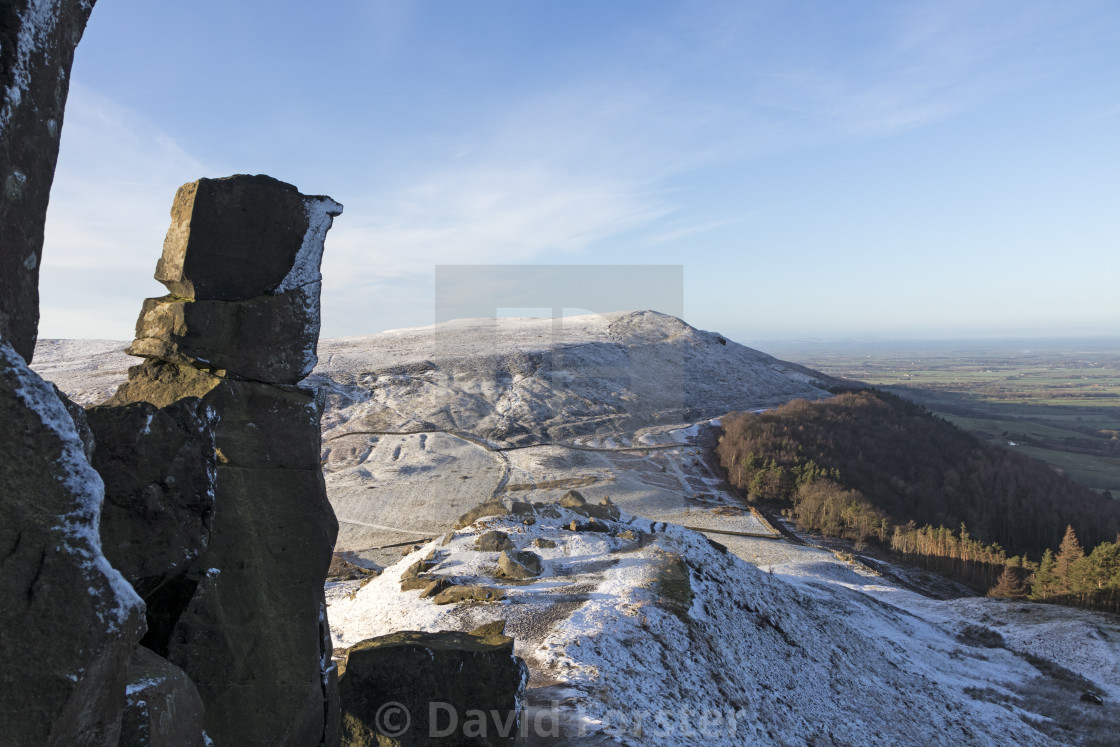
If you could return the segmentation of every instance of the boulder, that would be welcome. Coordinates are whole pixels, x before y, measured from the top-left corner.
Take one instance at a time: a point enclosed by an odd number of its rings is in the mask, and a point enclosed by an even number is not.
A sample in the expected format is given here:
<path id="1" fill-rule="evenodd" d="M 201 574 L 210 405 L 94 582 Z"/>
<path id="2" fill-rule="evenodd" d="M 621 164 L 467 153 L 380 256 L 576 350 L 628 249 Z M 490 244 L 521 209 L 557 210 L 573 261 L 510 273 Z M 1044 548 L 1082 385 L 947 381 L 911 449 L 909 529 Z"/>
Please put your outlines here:
<path id="1" fill-rule="evenodd" d="M 540 556 L 530 551 L 513 552 L 507 551 L 502 552 L 499 558 L 499 576 L 517 580 L 539 577 L 542 571 L 542 562 Z"/>
<path id="2" fill-rule="evenodd" d="M 93 407 L 85 414 L 97 441 L 92 464 L 104 481 L 106 497 L 102 511 L 100 533 L 105 555 L 145 599 L 185 568 L 205 550 L 209 540 L 214 503 L 216 472 L 214 429 L 216 422 L 215 411 L 193 396 L 160 408 L 145 402 L 112 407 Z"/>
<path id="3" fill-rule="evenodd" d="M 328 197 L 301 195 L 294 186 L 265 175 L 238 175 L 216 179 L 205 178 L 181 186 L 171 208 L 171 221 L 155 276 L 174 296 L 194 300 L 243 301 L 267 294 L 275 294 L 318 282 L 323 242 L 334 217 L 342 213 L 342 206 Z"/>
<path id="4" fill-rule="evenodd" d="M 510 511 L 500 499 L 490 499 L 473 508 L 458 518 L 454 526 L 455 529 L 460 529 L 470 525 L 482 518 L 493 516 L 502 516 L 510 514 Z"/>
<path id="5" fill-rule="evenodd" d="M 182 670 L 146 648 L 137 645 L 129 663 L 126 703 L 122 719 L 119 747 L 204 747 L 208 740 L 204 733 L 204 707 L 195 685 Z"/>
<path id="6" fill-rule="evenodd" d="M 226 374 L 260 382 L 294 384 L 309 375 L 317 362 L 316 351 L 319 328 L 319 281 L 281 293 L 259 296 L 241 301 L 187 300 L 171 296 L 146 299 L 136 326 L 136 338 L 127 351 L 131 354 L 204 368 L 223 370 Z"/>
<path id="7" fill-rule="evenodd" d="M 437 605 L 456 604 L 467 601 L 492 602 L 506 598 L 504 592 L 500 589 L 478 585 L 461 585 L 453 584 L 444 587 L 435 594 L 432 598 L 433 603 Z"/>
<path id="8" fill-rule="evenodd" d="M 104 492 L 102 480 L 87 462 L 73 420 L 50 386 L 29 369 L 11 345 L 0 339 L 0 514 L 0 647 L 6 664 L 0 671 L 0 723 L 5 724 L 2 740 L 6 745 L 116 745 L 120 727 L 128 660 L 144 629 L 144 605 L 130 585 L 103 555 L 97 530 Z"/>
<path id="9" fill-rule="evenodd" d="M 426 632 L 404 631 L 364 641 L 346 651 L 340 682 L 343 745 L 512 745 L 516 741 L 528 671 L 523 661 L 513 655 L 513 639 L 492 631 L 488 625 L 479 636 L 457 632 Z"/>
<path id="10" fill-rule="evenodd" d="M 5 338 L 26 363 L 31 361 L 37 335 L 38 311 L 38 277 L 41 264 L 45 219 L 58 153 L 74 51 L 83 34 L 95 0 L 57 0 L 49 4 L 32 0 L 5 1 L 0 18 L 0 337 Z"/>
<path id="11" fill-rule="evenodd" d="M 574 490 L 568 490 L 557 503 L 562 507 L 572 509 L 578 509 L 582 508 L 586 505 L 586 501 L 580 492 Z"/>
<path id="12" fill-rule="evenodd" d="M 476 541 L 476 546 L 479 551 L 488 552 L 500 552 L 504 550 L 513 549 L 514 545 L 506 533 L 495 530 L 490 530 L 480 535 Z"/>

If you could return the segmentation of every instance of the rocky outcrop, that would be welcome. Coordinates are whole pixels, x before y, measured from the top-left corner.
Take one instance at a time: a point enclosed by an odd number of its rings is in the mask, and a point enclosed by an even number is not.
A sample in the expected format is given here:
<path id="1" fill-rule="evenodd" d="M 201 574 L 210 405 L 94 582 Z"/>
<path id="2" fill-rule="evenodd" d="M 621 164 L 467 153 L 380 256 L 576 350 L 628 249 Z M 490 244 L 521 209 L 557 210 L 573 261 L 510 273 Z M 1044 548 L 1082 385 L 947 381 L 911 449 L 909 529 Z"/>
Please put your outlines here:
<path id="1" fill-rule="evenodd" d="M 0 647 L 6 665 L 0 669 L 0 723 L 4 724 L 3 743 L 13 745 L 115 745 L 120 731 L 127 665 L 134 646 L 144 632 L 144 605 L 131 587 L 103 556 L 98 533 L 98 521 L 103 499 L 103 482 L 86 460 L 81 441 L 70 414 L 49 385 L 30 370 L 12 346 L 0 338 L 0 509 Z"/>
<path id="2" fill-rule="evenodd" d="M 308 375 L 315 366 L 319 327 L 320 264 L 325 234 L 343 207 L 329 198 L 302 196 L 294 187 L 267 176 L 240 175 L 223 179 L 203 179 L 180 187 L 171 210 L 172 221 L 155 276 L 172 294 L 146 301 L 136 327 L 136 339 L 129 350 L 132 354 L 224 372 L 235 377 L 270 383 L 295 384 Z"/>
<path id="3" fill-rule="evenodd" d="M 320 470 L 320 410 L 311 393 L 296 385 L 314 367 L 319 328 L 319 268 L 326 231 L 342 207 L 329 198 L 303 196 L 292 186 L 267 176 L 242 176 L 200 180 L 179 189 L 172 210 L 172 222 L 155 275 L 173 295 L 145 302 L 131 352 L 147 358 L 108 402 L 107 410 L 142 402 L 161 409 L 195 398 L 218 415 L 213 439 L 217 458 L 214 511 L 208 548 L 177 579 L 155 594 L 151 603 L 162 611 L 144 642 L 190 676 L 205 704 L 205 729 L 216 745 L 327 745 L 338 738 L 331 711 L 337 697 L 323 587 L 338 529 Z"/>
<path id="4" fill-rule="evenodd" d="M 126 704 L 122 719 L 119 747 L 204 747 L 206 740 L 203 721 L 204 707 L 195 685 L 181 670 L 146 648 L 140 646 L 135 649 L 128 670 L 128 683 L 126 689 Z"/>
<path id="5" fill-rule="evenodd" d="M 347 650 L 340 677 L 343 745 L 513 745 L 518 735 L 523 697 L 529 673 L 523 661 L 513 654 L 514 639 L 501 634 L 500 626 L 490 625 L 471 633 L 403 631 L 364 641 Z"/>
<path id="6" fill-rule="evenodd" d="M 45 217 L 54 174 L 75 47 L 81 38 L 95 0 L 13 0 L 0 6 L 0 333 L 27 363 L 31 360 L 37 334 L 38 310 L 38 277 L 42 256 Z"/>
<path id="7" fill-rule="evenodd" d="M 106 499 L 102 510 L 100 532 L 105 555 L 145 599 L 182 571 L 204 551 L 209 541 L 214 502 L 216 473 L 214 435 L 215 411 L 196 398 L 184 398 L 161 409 L 145 401 L 118 407 L 93 407 L 85 414 L 96 441 L 91 464 L 105 482 Z"/>

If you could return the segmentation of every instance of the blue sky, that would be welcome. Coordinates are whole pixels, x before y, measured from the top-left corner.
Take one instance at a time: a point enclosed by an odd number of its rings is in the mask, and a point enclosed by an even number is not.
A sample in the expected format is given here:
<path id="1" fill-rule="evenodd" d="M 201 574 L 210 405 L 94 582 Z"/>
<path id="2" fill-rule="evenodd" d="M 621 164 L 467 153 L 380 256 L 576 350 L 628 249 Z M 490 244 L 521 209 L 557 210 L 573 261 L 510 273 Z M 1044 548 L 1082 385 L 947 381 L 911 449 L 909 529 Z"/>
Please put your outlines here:
<path id="1" fill-rule="evenodd" d="M 78 49 L 47 228 L 41 286 L 43 337 L 130 337 L 142 298 L 165 292 L 152 278 L 176 187 L 201 176 L 264 172 L 343 202 L 324 257 L 323 335 L 353 335 L 432 323 L 434 267 L 443 264 L 683 264 L 685 321 L 745 342 L 789 338 L 1071 336 L 1120 333 L 1120 6 L 1113 2 L 765 2 L 342 0 L 336 2 L 100 0 Z"/>

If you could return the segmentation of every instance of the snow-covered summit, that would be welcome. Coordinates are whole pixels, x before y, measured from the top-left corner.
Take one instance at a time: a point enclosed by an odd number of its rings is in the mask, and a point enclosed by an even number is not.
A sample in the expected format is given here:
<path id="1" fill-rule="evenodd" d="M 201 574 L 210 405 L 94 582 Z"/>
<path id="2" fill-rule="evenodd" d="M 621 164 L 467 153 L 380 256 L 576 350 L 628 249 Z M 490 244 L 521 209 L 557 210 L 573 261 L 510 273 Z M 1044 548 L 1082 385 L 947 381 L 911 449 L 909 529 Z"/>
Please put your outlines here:
<path id="1" fill-rule="evenodd" d="M 652 311 L 633 311 L 554 319 L 467 319 L 364 337 L 323 340 L 313 383 L 324 394 L 331 412 L 324 422 L 327 438 L 349 431 L 414 432 L 437 430 L 469 435 L 503 447 L 566 442 L 581 437 L 613 438 L 620 442 L 636 439 L 642 429 L 653 425 L 686 424 L 737 410 L 776 406 L 795 398 L 827 397 L 828 377 L 727 340 L 719 334 L 698 330 L 677 318 Z"/>

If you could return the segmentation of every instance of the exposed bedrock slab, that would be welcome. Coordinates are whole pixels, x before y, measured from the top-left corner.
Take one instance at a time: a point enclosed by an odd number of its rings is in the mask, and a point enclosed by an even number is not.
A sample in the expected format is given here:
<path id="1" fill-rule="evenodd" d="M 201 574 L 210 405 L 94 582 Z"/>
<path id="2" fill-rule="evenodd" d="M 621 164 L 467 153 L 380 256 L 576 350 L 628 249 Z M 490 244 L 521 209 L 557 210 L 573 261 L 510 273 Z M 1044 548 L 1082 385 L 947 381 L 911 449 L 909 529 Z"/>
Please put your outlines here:
<path id="1" fill-rule="evenodd" d="M 182 670 L 148 649 L 138 645 L 133 653 L 128 670 L 127 700 L 123 716 L 119 747 L 204 747 L 204 707 L 195 685 Z"/>
<path id="2" fill-rule="evenodd" d="M 186 299 L 238 301 L 281 292 L 318 281 L 324 239 L 333 217 L 342 213 L 342 206 L 328 197 L 303 195 L 292 185 L 264 175 L 237 175 L 218 179 L 203 178 L 180 187 L 173 202 L 170 225 L 155 276 L 173 294 Z"/>
<path id="3" fill-rule="evenodd" d="M 242 301 L 226 301 L 184 300 L 171 295 L 146 300 L 136 326 L 136 338 L 127 351 L 133 355 L 222 370 L 239 377 L 270 383 L 295 384 L 310 374 L 316 363 L 316 346 L 319 330 L 319 299 L 321 282 L 314 282 L 276 295 L 264 295 Z"/>
<path id="4" fill-rule="evenodd" d="M 102 511 L 100 531 L 105 555 L 145 600 L 204 551 L 209 540 L 213 512 L 216 471 L 214 428 L 217 419 L 214 409 L 191 396 L 160 409 L 145 401 L 116 407 L 104 406 L 92 408 L 85 414 L 97 441 L 92 464 L 105 482 L 106 497 Z"/>
<path id="5" fill-rule="evenodd" d="M 57 159 L 74 50 L 83 33 L 95 0 L 14 0 L 4 3 L 0 12 L 0 333 L 27 363 L 32 359 L 39 315 L 38 279 L 42 256 L 45 218 Z"/>
<path id="6" fill-rule="evenodd" d="M 523 661 L 513 654 L 514 639 L 498 633 L 475 635 L 466 633 L 402 631 L 360 642 L 347 651 L 340 682 L 343 745 L 514 745 L 518 734 L 519 718 L 528 671 Z M 479 717 L 486 720 L 480 729 Z M 386 712 L 382 706 L 398 710 Z"/>
<path id="7" fill-rule="evenodd" d="M 0 668 L 0 721 L 4 745 L 115 745 L 119 733 L 128 661 L 134 646 L 144 631 L 144 604 L 102 554 L 97 528 L 103 497 L 103 481 L 87 462 L 70 414 L 49 385 L 28 369 L 12 346 L 0 338 L 0 512 L 0 647 L 5 665 Z"/>
<path id="8" fill-rule="evenodd" d="M 218 463 L 234 467 L 320 470 L 320 407 L 309 391 L 293 386 L 278 386 L 227 379 L 192 367 L 156 360 L 149 360 L 129 370 L 129 379 L 105 404 L 112 405 L 141 401 L 164 407 L 185 397 L 199 397 L 219 415 L 220 421 L 215 430 Z"/>

